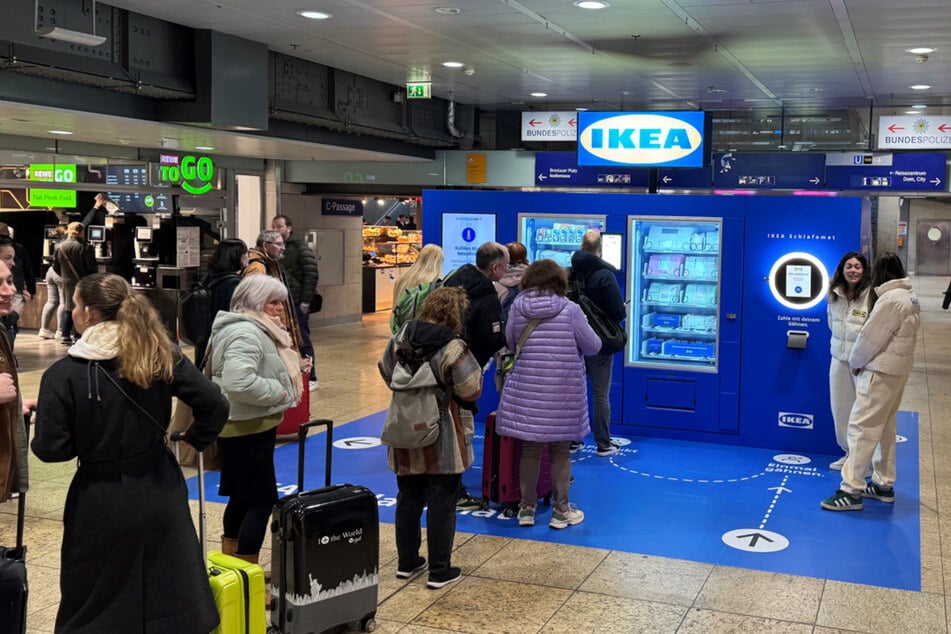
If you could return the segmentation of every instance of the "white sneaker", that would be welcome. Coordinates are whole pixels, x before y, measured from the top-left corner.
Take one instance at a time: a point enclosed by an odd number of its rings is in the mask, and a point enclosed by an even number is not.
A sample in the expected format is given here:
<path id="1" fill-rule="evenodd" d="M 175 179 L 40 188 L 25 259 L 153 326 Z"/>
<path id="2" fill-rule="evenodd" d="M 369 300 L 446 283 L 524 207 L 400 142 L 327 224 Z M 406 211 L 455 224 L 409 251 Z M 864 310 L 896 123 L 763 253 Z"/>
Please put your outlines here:
<path id="1" fill-rule="evenodd" d="M 840 471 L 845 463 L 847 459 L 847 454 L 834 461 L 829 465 L 829 469 Z"/>
<path id="2" fill-rule="evenodd" d="M 309 391 L 313 392 L 317 390 L 319 386 L 318 380 L 314 379 L 309 382 Z"/>
<path id="3" fill-rule="evenodd" d="M 44 328 L 40 328 L 37 334 L 40 338 L 50 340 L 48 339 L 53 339 L 57 336 L 54 332 Z"/>

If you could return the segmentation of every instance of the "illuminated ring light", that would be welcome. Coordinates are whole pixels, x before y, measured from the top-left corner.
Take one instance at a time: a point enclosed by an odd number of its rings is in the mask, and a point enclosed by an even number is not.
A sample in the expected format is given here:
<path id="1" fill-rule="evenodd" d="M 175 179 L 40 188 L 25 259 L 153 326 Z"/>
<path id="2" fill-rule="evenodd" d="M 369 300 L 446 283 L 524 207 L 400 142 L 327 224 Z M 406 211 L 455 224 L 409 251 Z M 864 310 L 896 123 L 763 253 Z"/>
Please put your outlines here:
<path id="1" fill-rule="evenodd" d="M 781 305 L 794 310 L 807 310 L 814 307 L 823 301 L 826 295 L 829 282 L 828 272 L 823 264 L 818 258 L 811 254 L 803 252 L 791 252 L 779 258 L 771 268 L 768 279 L 771 292 L 773 296 Z M 818 271 L 821 280 L 815 297 L 805 302 L 795 302 L 785 297 L 777 286 L 777 277 L 781 269 L 790 263 L 795 264 L 801 263 L 813 266 L 813 272 Z"/>

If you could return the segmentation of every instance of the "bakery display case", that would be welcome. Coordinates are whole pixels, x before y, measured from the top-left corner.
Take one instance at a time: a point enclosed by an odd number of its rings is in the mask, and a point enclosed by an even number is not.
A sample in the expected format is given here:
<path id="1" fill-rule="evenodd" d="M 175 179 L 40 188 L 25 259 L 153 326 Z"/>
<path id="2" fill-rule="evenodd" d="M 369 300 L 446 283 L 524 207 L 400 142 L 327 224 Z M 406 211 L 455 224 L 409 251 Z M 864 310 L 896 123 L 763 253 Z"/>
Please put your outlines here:
<path id="1" fill-rule="evenodd" d="M 366 226 L 362 228 L 363 246 L 363 259 L 366 264 L 387 265 L 408 265 L 415 262 L 422 244 L 422 232 L 417 230 L 403 230 L 397 227 L 385 226 Z"/>

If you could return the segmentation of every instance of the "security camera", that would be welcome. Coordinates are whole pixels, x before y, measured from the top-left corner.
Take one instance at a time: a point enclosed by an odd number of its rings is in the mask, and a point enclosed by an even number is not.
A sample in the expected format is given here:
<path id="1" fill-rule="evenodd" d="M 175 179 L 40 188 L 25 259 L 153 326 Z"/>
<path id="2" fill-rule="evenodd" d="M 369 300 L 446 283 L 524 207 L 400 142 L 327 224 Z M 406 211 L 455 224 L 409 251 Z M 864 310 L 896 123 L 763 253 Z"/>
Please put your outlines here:
<path id="1" fill-rule="evenodd" d="M 924 63 L 928 61 L 930 57 L 926 54 L 917 54 L 915 57 L 915 61 L 918 63 Z"/>
<path id="2" fill-rule="evenodd" d="M 463 71 L 465 75 L 469 76 L 473 76 L 476 72 L 474 68 L 470 67 L 466 67 Z"/>

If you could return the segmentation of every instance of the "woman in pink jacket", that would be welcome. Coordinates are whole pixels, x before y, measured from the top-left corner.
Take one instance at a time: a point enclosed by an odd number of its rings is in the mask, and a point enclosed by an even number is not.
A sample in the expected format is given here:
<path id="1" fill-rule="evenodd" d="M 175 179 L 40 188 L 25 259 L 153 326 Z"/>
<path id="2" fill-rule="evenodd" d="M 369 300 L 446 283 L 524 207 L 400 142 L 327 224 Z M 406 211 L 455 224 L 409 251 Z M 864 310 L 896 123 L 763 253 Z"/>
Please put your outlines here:
<path id="1" fill-rule="evenodd" d="M 590 432 L 584 355 L 596 354 L 601 346 L 601 340 L 592 329 L 580 307 L 565 297 L 568 281 L 565 269 L 553 260 L 543 259 L 529 265 L 522 278 L 522 290 L 514 300 L 506 325 L 507 346 L 515 351 L 524 331 L 532 328 L 510 373 L 506 379 L 497 414 L 496 427 L 498 435 L 513 437 L 522 440 L 522 453 L 519 467 L 522 496 L 518 518 L 520 526 L 534 526 L 537 487 L 542 451 L 545 445 L 549 445 L 551 457 L 553 511 L 549 526 L 557 530 L 581 523 L 585 517 L 581 510 L 569 504 L 568 495 L 570 476 L 570 443 Z"/>

